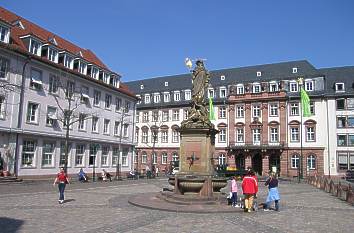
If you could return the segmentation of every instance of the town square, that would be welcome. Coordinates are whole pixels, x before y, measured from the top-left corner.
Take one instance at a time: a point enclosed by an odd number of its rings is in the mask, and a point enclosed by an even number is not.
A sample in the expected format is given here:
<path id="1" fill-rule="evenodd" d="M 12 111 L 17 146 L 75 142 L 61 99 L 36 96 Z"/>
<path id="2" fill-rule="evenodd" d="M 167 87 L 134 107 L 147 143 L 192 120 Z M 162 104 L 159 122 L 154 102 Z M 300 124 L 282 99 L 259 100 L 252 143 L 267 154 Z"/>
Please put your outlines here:
<path id="1" fill-rule="evenodd" d="M 353 1 L 335 2 L 330 0 L 309 2 L 302 0 L 296 2 L 275 0 L 269 3 L 258 0 L 243 1 L 168 2 L 160 0 L 144 1 L 63 1 L 53 6 L 42 0 L 26 2 L 16 0 L 0 3 L 0 232 L 277 232 L 354 232 L 354 52 Z"/>

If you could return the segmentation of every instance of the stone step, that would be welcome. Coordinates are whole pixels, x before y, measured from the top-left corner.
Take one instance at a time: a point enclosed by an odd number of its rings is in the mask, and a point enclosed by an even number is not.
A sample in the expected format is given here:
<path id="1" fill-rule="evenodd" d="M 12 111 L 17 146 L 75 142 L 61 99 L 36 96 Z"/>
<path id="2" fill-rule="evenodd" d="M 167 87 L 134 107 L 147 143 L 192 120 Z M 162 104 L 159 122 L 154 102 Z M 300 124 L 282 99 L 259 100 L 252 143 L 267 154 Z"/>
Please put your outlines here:
<path id="1" fill-rule="evenodd" d="M 20 179 L 16 177 L 12 176 L 7 176 L 9 177 L 0 177 L 0 184 L 7 183 L 18 182 L 22 182 L 22 179 Z"/>

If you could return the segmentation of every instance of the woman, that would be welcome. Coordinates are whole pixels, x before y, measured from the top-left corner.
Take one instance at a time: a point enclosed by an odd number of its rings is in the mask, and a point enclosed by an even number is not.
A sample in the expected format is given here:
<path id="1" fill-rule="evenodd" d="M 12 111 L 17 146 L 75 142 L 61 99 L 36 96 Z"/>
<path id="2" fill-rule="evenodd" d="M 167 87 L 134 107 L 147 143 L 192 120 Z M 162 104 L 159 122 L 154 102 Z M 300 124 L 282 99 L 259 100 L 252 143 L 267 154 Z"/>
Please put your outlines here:
<path id="1" fill-rule="evenodd" d="M 268 211 L 270 210 L 270 206 L 273 201 L 275 202 L 275 210 L 278 211 L 279 211 L 279 202 L 280 198 L 278 190 L 278 181 L 275 174 L 271 172 L 270 176 L 266 182 L 265 185 L 268 186 L 269 191 L 268 194 L 265 205 L 264 210 L 264 211 Z"/>
<path id="2" fill-rule="evenodd" d="M 248 171 L 247 175 L 243 178 L 242 185 L 243 195 L 244 193 L 245 199 L 245 212 L 251 212 L 251 211 L 253 207 L 253 201 L 258 191 L 258 184 L 255 178 L 254 177 L 255 175 L 253 171 Z"/>
<path id="3" fill-rule="evenodd" d="M 58 182 L 59 194 L 59 204 L 63 204 L 64 202 L 64 195 L 65 187 L 68 182 L 69 185 L 69 179 L 65 172 L 63 166 L 62 168 L 61 166 L 60 171 L 57 175 L 56 179 L 54 181 L 53 186 L 55 186 Z"/>

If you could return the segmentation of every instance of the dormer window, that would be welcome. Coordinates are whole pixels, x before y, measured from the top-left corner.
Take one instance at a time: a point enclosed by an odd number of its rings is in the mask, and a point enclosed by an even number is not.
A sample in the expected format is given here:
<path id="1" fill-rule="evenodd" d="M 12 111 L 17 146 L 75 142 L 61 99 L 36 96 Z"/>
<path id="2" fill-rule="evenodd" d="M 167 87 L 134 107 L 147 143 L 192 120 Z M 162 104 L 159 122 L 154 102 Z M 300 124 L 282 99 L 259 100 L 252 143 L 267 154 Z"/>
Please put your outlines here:
<path id="1" fill-rule="evenodd" d="M 269 90 L 270 92 L 274 92 L 278 91 L 278 84 L 275 82 L 270 82 L 269 85 Z"/>
<path id="2" fill-rule="evenodd" d="M 141 91 L 143 88 L 144 90 L 144 85 L 142 83 L 140 86 Z"/>
<path id="3" fill-rule="evenodd" d="M 49 47 L 48 54 L 48 59 L 53 62 L 58 63 L 58 50 L 54 49 L 53 47 Z"/>
<path id="4" fill-rule="evenodd" d="M 345 90 L 344 83 L 335 83 L 335 88 L 336 92 L 344 92 Z"/>
<path id="5" fill-rule="evenodd" d="M 220 78 L 221 80 L 225 80 L 225 76 L 223 75 L 221 75 Z"/>
<path id="6" fill-rule="evenodd" d="M 170 102 L 170 93 L 169 92 L 165 92 L 164 95 L 164 102 Z"/>
<path id="7" fill-rule="evenodd" d="M 30 40 L 29 48 L 29 52 L 38 56 L 41 56 L 41 46 L 42 46 L 40 42 L 32 38 Z"/>
<path id="8" fill-rule="evenodd" d="M 220 98 L 226 98 L 226 87 L 220 87 L 220 93 L 219 94 Z"/>
<path id="9" fill-rule="evenodd" d="M 67 54 L 65 54 L 64 57 L 64 65 L 66 68 L 73 69 L 73 57 L 72 57 Z"/>
<path id="10" fill-rule="evenodd" d="M 185 93 L 185 100 L 191 100 L 191 91 L 190 90 L 186 90 Z"/>
<path id="11" fill-rule="evenodd" d="M 150 94 L 145 94 L 145 99 L 144 100 L 145 104 L 151 103 L 150 102 Z"/>
<path id="12" fill-rule="evenodd" d="M 153 97 L 154 95 L 153 99 L 154 97 L 154 103 L 160 103 L 161 100 L 160 95 L 159 93 L 154 93 Z"/>
<path id="13" fill-rule="evenodd" d="M 10 32 L 9 28 L 2 25 L 0 25 L 0 41 L 5 43 L 9 43 L 10 33 Z"/>
<path id="14" fill-rule="evenodd" d="M 167 82 L 165 82 L 165 87 L 168 87 L 169 83 Z"/>
<path id="15" fill-rule="evenodd" d="M 98 79 L 99 71 L 99 69 L 97 67 L 93 66 L 92 66 L 91 70 L 91 74 L 90 74 L 92 78 L 97 79 Z"/>
<path id="16" fill-rule="evenodd" d="M 83 74 L 86 75 L 87 69 L 87 64 L 81 61 L 79 63 L 79 67 L 78 71 Z"/>
<path id="17" fill-rule="evenodd" d="M 208 98 L 214 98 L 215 96 L 214 89 L 210 88 L 208 90 Z"/>
<path id="18" fill-rule="evenodd" d="M 295 81 L 291 81 L 290 84 L 290 89 L 289 87 L 290 91 L 291 92 L 298 92 L 298 83 Z"/>
<path id="19" fill-rule="evenodd" d="M 261 77 L 262 73 L 263 72 L 257 71 L 257 77 Z"/>
<path id="20" fill-rule="evenodd" d="M 12 25 L 15 26 L 16 26 L 22 29 L 23 31 L 25 28 L 21 21 L 19 20 L 17 20 L 13 22 Z"/>
<path id="21" fill-rule="evenodd" d="M 141 95 L 136 95 L 136 96 L 138 99 L 137 104 L 141 104 Z"/>
<path id="22" fill-rule="evenodd" d="M 252 93 L 260 93 L 261 91 L 261 84 L 259 83 L 254 83 L 252 87 L 253 89 L 252 88 Z"/>
<path id="23" fill-rule="evenodd" d="M 295 68 L 292 68 L 292 73 L 294 74 L 298 72 L 298 68 L 297 67 L 293 67 Z"/>
<path id="24" fill-rule="evenodd" d="M 174 94 L 174 101 L 180 101 L 180 92 L 179 91 L 175 91 Z"/>
<path id="25" fill-rule="evenodd" d="M 241 95 L 244 94 L 244 85 L 242 84 L 238 84 L 236 87 L 236 93 L 237 95 Z"/>
<path id="26" fill-rule="evenodd" d="M 313 91 L 314 89 L 314 81 L 309 79 L 307 80 L 305 80 L 305 85 L 304 83 L 305 87 L 305 90 L 308 91 Z"/>

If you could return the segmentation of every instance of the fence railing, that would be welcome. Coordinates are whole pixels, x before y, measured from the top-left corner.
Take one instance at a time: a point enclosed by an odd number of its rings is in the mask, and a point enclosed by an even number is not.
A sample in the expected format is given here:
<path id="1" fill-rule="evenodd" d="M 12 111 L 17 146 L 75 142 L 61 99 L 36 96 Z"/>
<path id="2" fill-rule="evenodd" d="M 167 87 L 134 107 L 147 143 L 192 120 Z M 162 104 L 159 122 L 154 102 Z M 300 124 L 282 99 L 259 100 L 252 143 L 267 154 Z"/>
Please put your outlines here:
<path id="1" fill-rule="evenodd" d="M 307 177 L 307 182 L 312 185 L 327 192 L 332 194 L 332 195 L 337 197 L 342 200 L 349 202 L 350 204 L 354 204 L 354 192 L 353 188 L 354 184 L 344 180 L 336 179 L 332 179 L 328 177 L 314 175 L 316 176 L 311 176 Z"/>

